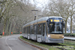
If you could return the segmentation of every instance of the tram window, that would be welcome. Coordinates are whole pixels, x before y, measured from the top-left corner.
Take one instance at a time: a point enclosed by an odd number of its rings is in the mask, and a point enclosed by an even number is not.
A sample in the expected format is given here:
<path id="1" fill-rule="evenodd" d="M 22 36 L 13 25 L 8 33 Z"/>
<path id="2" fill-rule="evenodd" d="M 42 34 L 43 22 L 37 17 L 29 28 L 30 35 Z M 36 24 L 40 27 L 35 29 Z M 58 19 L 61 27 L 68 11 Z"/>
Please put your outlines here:
<path id="1" fill-rule="evenodd" d="M 29 32 L 29 27 L 27 27 L 27 35 Z"/>
<path id="2" fill-rule="evenodd" d="M 29 27 L 29 34 L 30 32 L 30 25 Z"/>
<path id="3" fill-rule="evenodd" d="M 25 33 L 25 28 L 23 28 L 23 33 Z"/>
<path id="4" fill-rule="evenodd" d="M 34 28 L 32 24 L 31 29 L 31 34 L 34 34 Z"/>
<path id="5" fill-rule="evenodd" d="M 29 33 L 29 26 L 28 28 L 28 35 Z"/>
<path id="6" fill-rule="evenodd" d="M 42 30 L 42 24 L 38 24 L 38 34 L 41 34 Z"/>
<path id="7" fill-rule="evenodd" d="M 43 35 L 44 37 L 45 29 L 45 23 L 43 23 Z"/>
<path id="8" fill-rule="evenodd" d="M 25 27 L 25 32 L 26 34 L 27 30 Z"/>
<path id="9" fill-rule="evenodd" d="M 29 34 L 30 32 L 30 27 L 27 27 L 27 31 L 28 29 L 27 33 Z"/>
<path id="10" fill-rule="evenodd" d="M 25 28 L 23 28 L 23 33 L 25 33 Z"/>
<path id="11" fill-rule="evenodd" d="M 34 34 L 34 26 L 31 27 L 33 27 L 32 30 L 32 34 Z"/>
<path id="12" fill-rule="evenodd" d="M 26 33 L 26 29 L 25 27 L 24 33 Z"/>
<path id="13" fill-rule="evenodd" d="M 26 33 L 26 28 L 24 28 L 24 33 Z"/>
<path id="14" fill-rule="evenodd" d="M 24 33 L 26 33 L 26 29 L 25 27 Z"/>
<path id="15" fill-rule="evenodd" d="M 27 33 L 27 26 L 26 28 L 26 35 Z"/>
<path id="16" fill-rule="evenodd" d="M 48 26 L 49 30 L 48 28 L 49 32 L 50 33 L 62 33 L 62 24 L 60 23 L 50 23 Z"/>
<path id="17" fill-rule="evenodd" d="M 24 28 L 24 33 L 26 33 L 26 28 Z"/>
<path id="18" fill-rule="evenodd" d="M 28 26 L 27 28 L 27 34 L 28 32 Z"/>
<path id="19" fill-rule="evenodd" d="M 34 25 L 34 33 L 36 33 L 36 25 Z"/>

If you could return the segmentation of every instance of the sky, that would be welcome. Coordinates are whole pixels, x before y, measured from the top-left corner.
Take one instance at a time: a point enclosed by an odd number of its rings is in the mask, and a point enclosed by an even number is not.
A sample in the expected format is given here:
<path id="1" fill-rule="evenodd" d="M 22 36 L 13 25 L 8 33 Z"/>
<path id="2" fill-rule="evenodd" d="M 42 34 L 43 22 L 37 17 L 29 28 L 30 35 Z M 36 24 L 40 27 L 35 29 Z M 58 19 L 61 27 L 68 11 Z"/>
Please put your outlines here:
<path id="1" fill-rule="evenodd" d="M 31 3 L 36 5 L 36 6 L 41 8 L 46 6 L 47 5 L 49 0 L 30 0 Z"/>
<path id="2" fill-rule="evenodd" d="M 28 1 L 34 5 L 36 5 L 36 7 L 40 7 L 41 8 L 45 7 L 48 3 L 49 0 L 30 0 Z M 21 0 L 23 1 L 23 4 L 25 0 Z M 20 1 L 22 1 L 20 0 L 18 0 Z M 27 1 L 29 0 L 26 0 Z"/>

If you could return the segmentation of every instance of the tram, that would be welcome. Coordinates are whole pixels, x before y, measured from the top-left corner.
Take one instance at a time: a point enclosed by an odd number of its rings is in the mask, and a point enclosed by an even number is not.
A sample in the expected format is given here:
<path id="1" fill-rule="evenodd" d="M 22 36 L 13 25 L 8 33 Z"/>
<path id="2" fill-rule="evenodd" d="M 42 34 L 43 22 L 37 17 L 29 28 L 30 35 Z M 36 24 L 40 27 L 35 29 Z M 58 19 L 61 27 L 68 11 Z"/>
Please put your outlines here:
<path id="1" fill-rule="evenodd" d="M 39 19 L 33 21 L 24 25 L 23 27 L 23 31 L 22 36 L 28 39 L 36 40 L 38 42 L 53 43 L 64 43 L 64 34 L 63 29 L 65 26 L 64 22 L 62 18 L 63 17 L 55 16 L 52 16 L 48 17 L 43 17 Z"/>

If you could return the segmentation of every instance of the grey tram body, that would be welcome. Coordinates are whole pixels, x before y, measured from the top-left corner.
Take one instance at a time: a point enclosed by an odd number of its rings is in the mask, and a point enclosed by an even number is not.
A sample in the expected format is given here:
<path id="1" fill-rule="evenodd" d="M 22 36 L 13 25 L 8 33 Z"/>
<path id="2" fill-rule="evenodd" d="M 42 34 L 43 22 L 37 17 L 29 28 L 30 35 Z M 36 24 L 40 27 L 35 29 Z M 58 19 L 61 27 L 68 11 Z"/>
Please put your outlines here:
<path id="1" fill-rule="evenodd" d="M 24 25 L 23 28 L 24 31 L 22 34 L 22 36 L 28 39 L 37 40 L 35 41 L 39 42 L 52 43 L 63 43 L 64 42 L 64 38 L 60 39 L 53 39 L 48 37 L 47 35 L 47 20 L 50 18 L 63 18 L 61 17 L 52 16 L 48 17 L 44 17 L 37 20 L 31 22 Z M 42 23 L 39 24 L 42 24 L 42 27 L 40 27 L 45 30 L 41 31 L 41 34 L 38 34 L 37 31 L 38 31 L 37 27 L 38 23 L 42 21 L 46 21 L 44 24 L 45 25 L 44 28 L 43 28 L 43 24 Z M 24 33 L 26 31 L 28 30 L 24 30 L 24 28 L 28 28 L 26 27 L 30 27 L 29 30 L 29 32 Z M 35 29 L 33 34 L 33 31 L 31 29 L 34 25 L 34 29 Z M 36 23 L 37 23 L 37 24 L 33 24 Z"/>

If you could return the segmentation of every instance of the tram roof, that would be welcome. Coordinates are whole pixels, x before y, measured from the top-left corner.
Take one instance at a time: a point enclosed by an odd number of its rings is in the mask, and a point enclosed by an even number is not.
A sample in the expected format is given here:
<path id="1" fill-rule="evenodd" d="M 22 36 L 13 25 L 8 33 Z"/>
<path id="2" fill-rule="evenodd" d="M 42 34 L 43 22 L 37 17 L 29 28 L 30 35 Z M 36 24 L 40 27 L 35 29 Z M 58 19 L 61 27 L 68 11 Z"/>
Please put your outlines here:
<path id="1" fill-rule="evenodd" d="M 46 21 L 50 18 L 63 18 L 59 16 L 50 16 L 48 17 L 43 17 L 41 18 L 28 23 L 23 26 L 24 27 L 28 25 L 29 25 L 42 21 Z"/>

